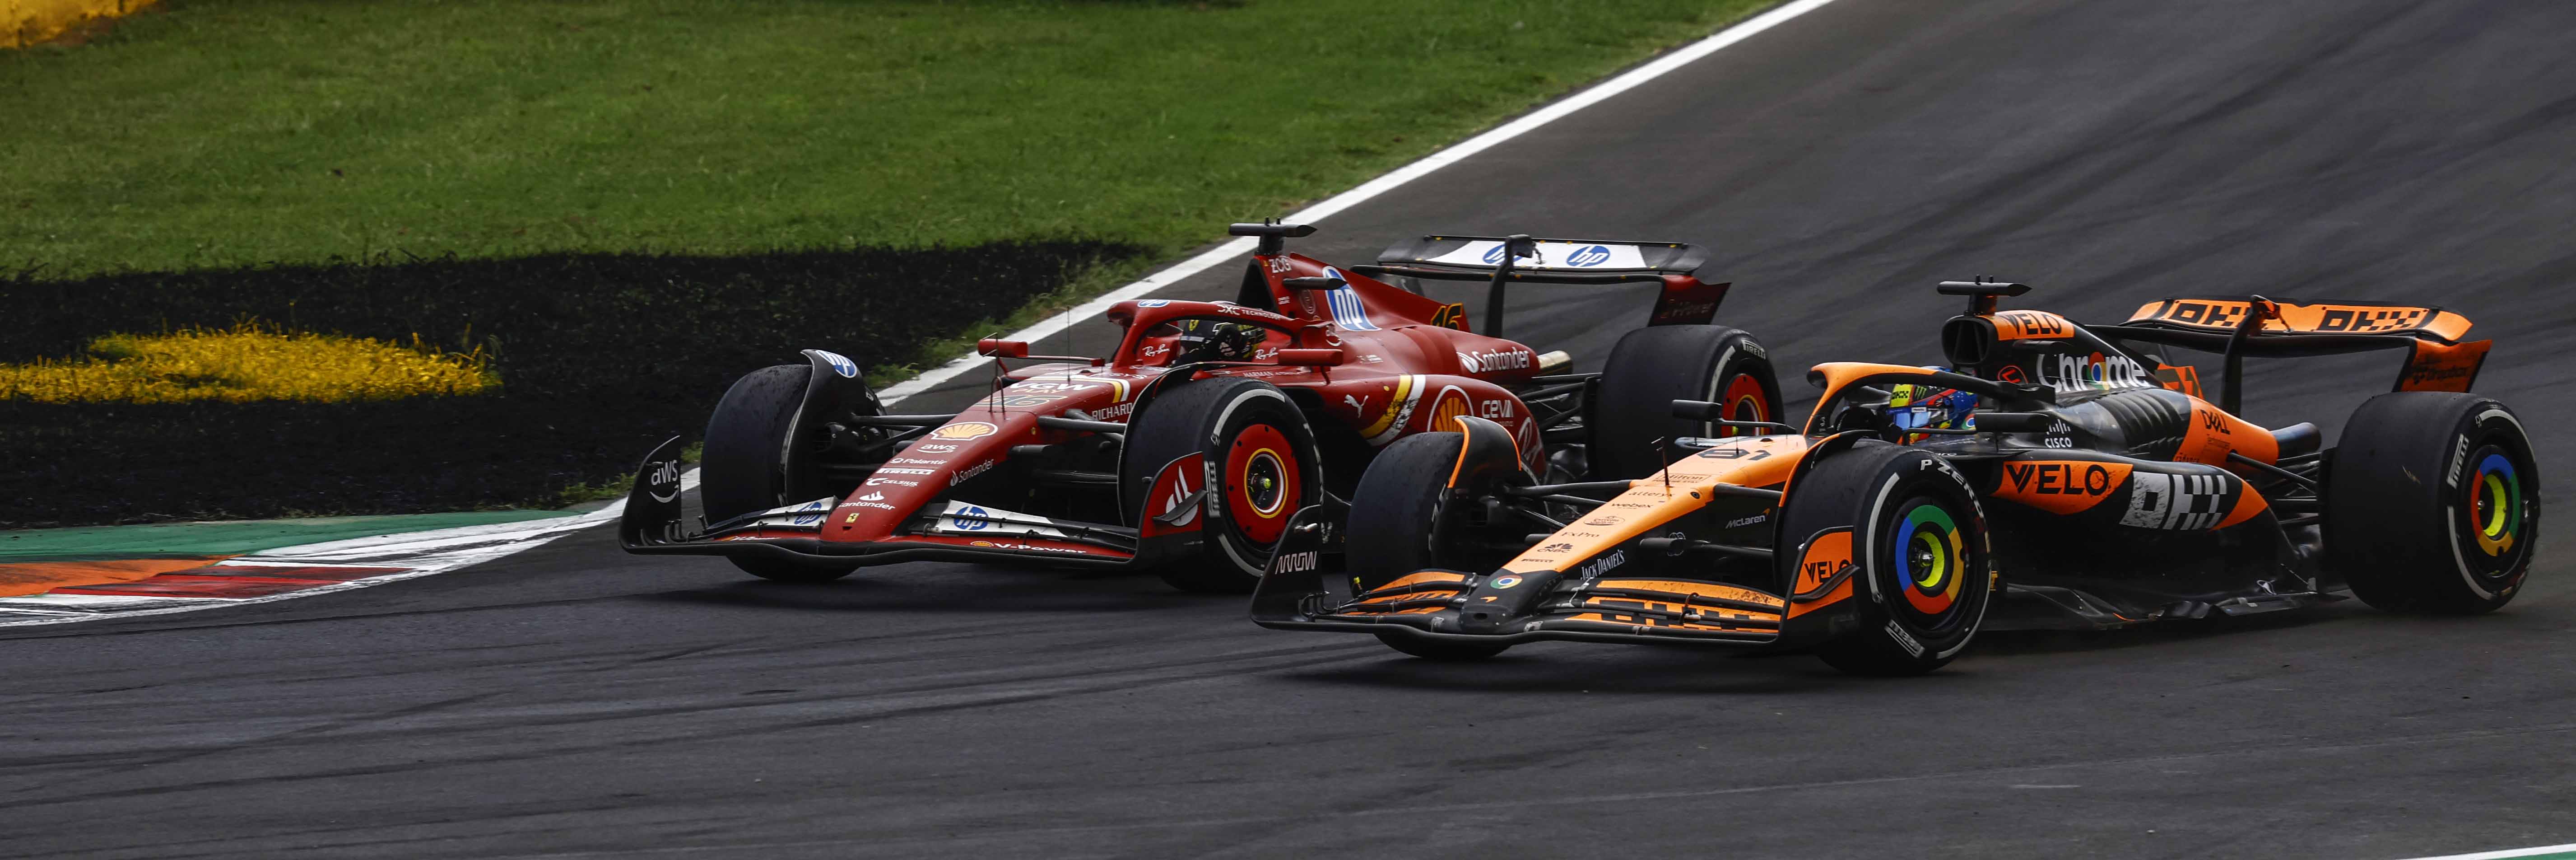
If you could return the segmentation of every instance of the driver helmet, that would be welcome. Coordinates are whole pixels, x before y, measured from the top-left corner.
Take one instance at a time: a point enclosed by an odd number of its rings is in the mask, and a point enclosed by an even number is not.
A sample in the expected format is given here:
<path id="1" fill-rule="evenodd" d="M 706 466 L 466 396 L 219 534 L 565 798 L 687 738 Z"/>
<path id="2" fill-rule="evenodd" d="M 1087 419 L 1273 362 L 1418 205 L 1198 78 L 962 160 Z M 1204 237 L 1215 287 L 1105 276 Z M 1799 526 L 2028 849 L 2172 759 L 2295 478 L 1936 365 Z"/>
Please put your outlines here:
<path id="1" fill-rule="evenodd" d="M 1250 361 L 1266 338 L 1266 331 L 1259 326 L 1211 319 L 1189 319 L 1178 323 L 1180 331 L 1174 342 L 1174 364 L 1214 361 Z"/>
<path id="2" fill-rule="evenodd" d="M 1978 401 L 1977 395 L 1956 389 L 1927 384 L 1908 383 L 1889 386 L 1891 395 L 1884 413 L 1895 429 L 1905 431 L 1921 428 L 1944 429 L 1972 429 L 1974 425 L 1973 413 Z M 1901 439 L 1902 444 L 1911 444 L 1928 438 L 1928 434 L 1907 432 Z"/>

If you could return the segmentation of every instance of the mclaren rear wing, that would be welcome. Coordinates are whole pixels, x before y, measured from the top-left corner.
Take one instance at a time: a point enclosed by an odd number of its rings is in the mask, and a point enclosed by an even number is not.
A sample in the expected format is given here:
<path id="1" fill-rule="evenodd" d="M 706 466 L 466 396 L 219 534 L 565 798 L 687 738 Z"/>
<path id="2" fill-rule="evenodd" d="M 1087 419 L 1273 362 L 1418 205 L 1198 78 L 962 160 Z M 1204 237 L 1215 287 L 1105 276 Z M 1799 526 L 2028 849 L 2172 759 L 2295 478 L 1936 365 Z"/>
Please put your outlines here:
<path id="1" fill-rule="evenodd" d="M 1381 279 L 1404 277 L 1431 280 L 1488 281 L 1487 321 L 1480 333 L 1501 337 L 1505 285 L 1512 282 L 1581 285 L 1657 283 L 1664 287 L 1648 325 L 1703 324 L 1710 322 L 1731 283 L 1702 283 L 1695 274 L 1708 258 L 1705 249 L 1682 243 L 1540 238 L 1523 235 L 1496 237 L 1428 235 L 1395 243 L 1379 255 L 1377 265 L 1350 266 L 1353 271 Z"/>
<path id="2" fill-rule="evenodd" d="M 2407 349 L 2410 353 L 2391 390 L 2400 391 L 2469 391 L 2493 342 L 2462 340 L 2472 323 L 2463 316 L 2434 307 L 2355 301 L 2297 302 L 2243 296 L 2168 299 L 2145 304 L 2123 324 L 2085 327 L 2101 336 L 2223 354 L 2225 385 L 2221 409 L 2238 412 L 2242 361 L 2245 356 L 2294 357 L 2350 353 L 2383 349 Z"/>

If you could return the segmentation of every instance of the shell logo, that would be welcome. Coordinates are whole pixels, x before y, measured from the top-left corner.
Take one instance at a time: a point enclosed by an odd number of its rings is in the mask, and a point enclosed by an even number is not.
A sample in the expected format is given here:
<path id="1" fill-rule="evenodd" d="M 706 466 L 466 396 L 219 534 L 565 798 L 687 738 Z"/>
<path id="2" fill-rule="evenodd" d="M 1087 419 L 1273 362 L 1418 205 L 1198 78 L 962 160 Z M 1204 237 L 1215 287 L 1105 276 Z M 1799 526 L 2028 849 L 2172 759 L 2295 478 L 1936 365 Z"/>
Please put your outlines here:
<path id="1" fill-rule="evenodd" d="M 960 422 L 946 425 L 932 431 L 928 434 L 928 438 L 956 441 L 969 440 L 992 435 L 998 432 L 999 428 L 995 424 L 984 422 Z"/>
<path id="2" fill-rule="evenodd" d="M 1431 416 L 1425 426 L 1427 430 L 1436 432 L 1461 429 L 1455 425 L 1455 419 L 1472 413 L 1469 397 L 1457 386 L 1444 387 L 1437 398 Z"/>

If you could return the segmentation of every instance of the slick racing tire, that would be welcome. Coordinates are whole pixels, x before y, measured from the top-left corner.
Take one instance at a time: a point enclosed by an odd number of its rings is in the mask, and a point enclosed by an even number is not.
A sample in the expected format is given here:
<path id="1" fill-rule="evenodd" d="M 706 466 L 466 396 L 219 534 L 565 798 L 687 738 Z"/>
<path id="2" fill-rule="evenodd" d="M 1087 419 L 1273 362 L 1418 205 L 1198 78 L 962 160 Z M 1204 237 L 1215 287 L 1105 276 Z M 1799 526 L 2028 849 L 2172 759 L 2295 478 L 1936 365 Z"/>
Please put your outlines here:
<path id="1" fill-rule="evenodd" d="M 1204 454 L 1205 474 L 1196 484 L 1205 494 L 1198 552 L 1165 562 L 1157 572 L 1176 589 L 1206 593 L 1247 593 L 1255 586 L 1291 516 L 1321 498 L 1323 484 L 1314 434 L 1296 404 L 1280 388 L 1257 380 L 1217 378 L 1187 383 L 1154 397 L 1130 424 L 1120 475 L 1130 523 L 1141 524 L 1156 500 L 1146 498 L 1163 466 L 1192 453 Z"/>
<path id="2" fill-rule="evenodd" d="M 1733 431 L 1710 423 L 1673 417 L 1673 400 L 1703 400 L 1725 404 L 1725 418 L 1741 420 L 1782 421 L 1779 386 L 1765 350 L 1751 335 L 1736 329 L 1710 325 L 1672 325 L 1638 329 L 1625 334 L 1611 351 L 1599 381 L 1588 422 L 1589 434 L 1585 456 L 1596 480 L 1645 478 L 1668 465 L 1671 445 L 1682 437 L 1709 437 L 1757 433 L 1752 430 Z"/>
<path id="3" fill-rule="evenodd" d="M 739 379 L 721 398 L 708 422 L 701 461 L 701 498 L 706 520 L 711 523 L 791 503 L 785 496 L 790 483 L 809 484 L 813 481 L 791 482 L 781 467 L 790 427 L 811 380 L 811 365 L 780 365 L 757 370 Z M 842 578 L 856 567 L 815 567 L 781 560 L 728 557 L 728 561 L 743 571 L 765 579 L 794 582 L 819 582 Z"/>
<path id="4" fill-rule="evenodd" d="M 2352 414 L 2326 470 L 2321 534 L 2327 570 L 2344 578 L 2356 596 L 2375 608 L 2399 612 L 2466 615 L 2489 612 L 2510 602 L 2525 581 L 2536 543 L 2541 501 L 2539 481 L 2526 432 L 2512 411 L 2495 400 L 2468 393 L 2400 392 L 2377 395 Z"/>
<path id="5" fill-rule="evenodd" d="M 1970 644 L 1986 616 L 1994 581 L 1986 523 L 1976 497 L 1963 476 L 1942 459 L 1914 449 L 1885 444 L 1867 443 L 1828 457 L 1792 483 L 1784 501 L 1781 561 L 1792 583 L 1811 543 L 1847 538 L 1853 565 L 1851 606 L 1858 623 L 1844 636 L 1819 646 L 1816 654 L 1832 667 L 1858 676 L 1900 676 L 1924 674 L 1947 664 Z"/>
<path id="6" fill-rule="evenodd" d="M 1451 499 L 1447 484 L 1459 461 L 1465 436 L 1457 432 L 1430 432 L 1406 437 L 1386 446 L 1370 464 L 1354 492 L 1346 532 L 1346 545 L 1357 550 L 1347 554 L 1348 568 L 1359 590 L 1373 589 L 1402 576 L 1428 568 L 1443 568 L 1479 573 L 1490 572 L 1515 554 L 1500 548 L 1510 536 L 1479 534 L 1486 529 L 1471 521 L 1473 500 Z"/>
<path id="7" fill-rule="evenodd" d="M 1407 574 L 1433 567 L 1481 572 L 1492 570 L 1511 556 L 1472 544 L 1474 526 L 1463 521 L 1462 501 L 1451 499 L 1447 484 L 1458 462 L 1466 436 L 1457 432 L 1432 432 L 1406 437 L 1387 446 L 1370 464 L 1355 492 L 1345 535 L 1347 547 L 1367 549 L 1346 554 L 1357 590 L 1374 589 Z M 1400 652 L 1429 660 L 1458 661 L 1489 658 L 1506 650 L 1509 645 L 1434 641 L 1396 633 L 1379 633 L 1379 641 Z"/>

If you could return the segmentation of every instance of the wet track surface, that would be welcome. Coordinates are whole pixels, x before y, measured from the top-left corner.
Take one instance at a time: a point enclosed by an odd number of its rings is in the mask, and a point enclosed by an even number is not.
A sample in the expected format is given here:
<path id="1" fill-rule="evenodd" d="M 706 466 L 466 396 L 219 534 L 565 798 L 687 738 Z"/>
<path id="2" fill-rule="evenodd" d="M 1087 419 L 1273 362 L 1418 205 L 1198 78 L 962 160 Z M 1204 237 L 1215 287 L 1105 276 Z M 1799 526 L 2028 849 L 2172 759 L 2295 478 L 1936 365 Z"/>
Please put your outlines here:
<path id="1" fill-rule="evenodd" d="M 7 636 L 0 694 L 0 854 L 115 856 L 472 856 L 666 853 L 764 857 L 877 855 L 1164 856 L 1297 854 L 1810 856 L 2397 857 L 2576 841 L 2576 571 L 2550 540 L 2528 593 L 2500 614 L 2466 621 L 2392 617 L 2358 606 L 2097 635 L 1997 634 L 1938 676 L 1892 682 L 1844 678 L 1810 659 L 1571 644 L 1530 646 L 1472 667 L 1417 663 L 1364 638 L 1265 632 L 1244 621 L 1241 600 L 1177 596 L 1155 580 L 947 564 L 883 567 L 820 587 L 753 582 L 713 560 L 628 558 L 598 530 L 478 569 L 312 600 Z M 1301 251 L 1359 262 L 1404 232 L 1503 232 L 1700 242 L 1737 286 L 1720 315 L 1770 344 L 1794 398 L 1804 366 L 1831 359 L 1935 360 L 1934 330 L 1958 305 L 1931 282 L 1983 273 L 2039 285 L 2015 305 L 2115 321 L 2149 298 L 2210 293 L 2409 300 L 2462 311 L 2499 344 L 2478 387 L 2521 411 L 2549 480 L 2576 459 L 2566 423 L 2576 335 L 2576 53 L 2576 5 L 2551 2 L 2078 3 L 1842 1 L 1333 218 Z M 2393 355 L 2253 364 L 2249 418 L 2340 427 L 2344 414 L 2395 375 Z M 1508 334 L 1593 365 L 1648 307 L 1641 290 L 1530 288 L 1516 294 Z M 1230 296 L 1236 268 L 1200 275 L 1182 295 Z M 1107 348 L 1096 323 L 1074 331 L 1078 347 Z"/>

